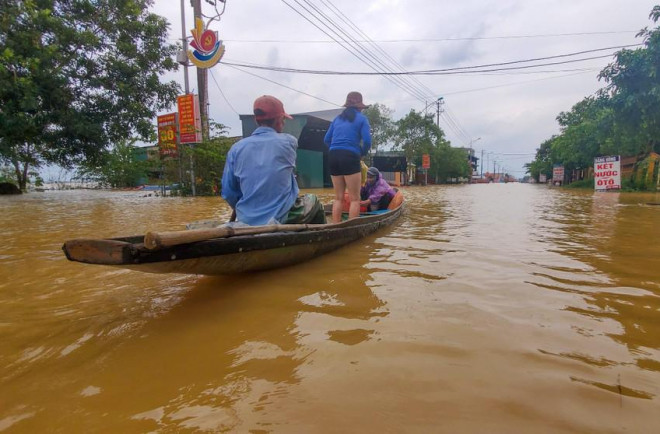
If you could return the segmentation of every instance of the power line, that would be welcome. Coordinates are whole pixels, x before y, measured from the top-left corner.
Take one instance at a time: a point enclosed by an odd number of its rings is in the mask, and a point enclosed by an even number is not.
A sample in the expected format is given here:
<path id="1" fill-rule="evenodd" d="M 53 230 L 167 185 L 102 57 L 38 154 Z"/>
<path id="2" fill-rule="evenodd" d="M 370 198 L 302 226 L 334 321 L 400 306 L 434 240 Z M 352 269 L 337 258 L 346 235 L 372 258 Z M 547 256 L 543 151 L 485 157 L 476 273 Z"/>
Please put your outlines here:
<path id="1" fill-rule="evenodd" d="M 593 72 L 598 71 L 601 67 L 590 67 L 586 68 L 582 68 L 560 69 L 554 69 L 531 71 L 519 71 L 495 72 L 484 72 L 483 75 L 486 76 L 495 76 L 518 75 L 547 74 L 552 73 L 578 73 Z"/>
<path id="2" fill-rule="evenodd" d="M 447 71 L 464 70 L 498 66 L 502 66 L 540 61 L 562 58 L 571 57 L 579 55 L 592 53 L 611 50 L 642 46 L 644 44 L 627 44 L 629 45 L 624 45 L 600 48 L 569 53 L 557 55 L 542 57 L 520 60 L 472 66 L 441 69 L 421 71 L 419 72 L 434 72 L 438 71 L 443 72 Z M 593 58 L 578 59 L 574 61 L 589 60 L 600 57 L 591 57 Z M 554 64 L 561 64 L 559 63 L 549 63 L 549 65 Z M 609 55 L 603 56 L 608 57 Z"/>
<path id="3" fill-rule="evenodd" d="M 233 66 L 287 73 L 295 73 L 315 75 L 357 76 L 372 76 L 376 75 L 385 76 L 405 76 L 424 75 L 428 76 L 435 75 L 455 75 L 468 74 L 475 75 L 494 72 L 511 71 L 541 67 L 581 62 L 598 59 L 611 57 L 611 53 L 607 55 L 597 56 L 563 61 L 513 67 L 475 70 L 471 69 L 477 67 L 464 67 L 430 70 L 424 70 L 401 72 L 391 72 L 381 71 L 367 72 L 320 70 L 301 69 L 271 66 L 253 64 L 246 62 L 240 62 L 222 61 L 224 64 Z M 522 63 L 526 61 L 518 61 Z"/>
<path id="4" fill-rule="evenodd" d="M 347 23 L 357 31 L 359 35 L 365 38 L 372 46 L 395 66 L 399 71 L 405 71 L 404 67 L 398 62 L 394 59 L 374 41 L 367 35 L 362 31 L 345 15 L 329 0 L 327 1 L 337 13 L 343 17 L 343 21 Z M 429 96 L 435 96 L 434 92 L 415 77 L 413 75 L 412 79 L 419 87 L 421 89 L 425 90 Z M 320 0 L 325 3 L 326 4 L 326 0 Z"/>
<path id="5" fill-rule="evenodd" d="M 454 131 L 458 133 L 458 138 L 461 139 L 462 137 L 463 144 L 466 145 L 471 141 L 471 135 L 467 133 L 455 116 L 450 108 L 445 104 L 446 109 L 444 113 L 442 113 L 443 119 L 446 119 L 448 122 L 448 126 L 450 123 L 453 127 Z"/>
<path id="6" fill-rule="evenodd" d="M 221 94 L 221 95 L 227 104 L 235 114 L 240 115 L 235 108 L 234 108 L 225 95 L 223 91 L 214 77 L 212 69 L 209 69 L 209 72 L 213 80 Z"/>
<path id="7" fill-rule="evenodd" d="M 297 13 L 302 17 L 324 33 L 345 49 L 363 63 L 367 65 L 376 72 L 377 70 L 372 61 L 364 56 L 360 51 L 359 46 L 343 37 L 325 21 L 321 19 L 298 1 L 293 0 L 307 12 L 307 15 L 302 13 L 285 0 L 282 0 L 286 5 Z M 320 24 L 326 27 L 329 31 L 333 32 L 335 36 L 332 35 L 322 28 L 309 18 L 311 16 L 318 20 Z M 402 87 L 399 83 L 389 77 L 388 80 L 398 87 Z M 410 90 L 406 89 L 406 91 L 410 93 Z M 342 41 L 338 40 L 337 38 L 341 39 Z M 420 97 L 413 94 L 413 96 Z"/>
<path id="8" fill-rule="evenodd" d="M 417 89 L 401 79 L 396 80 L 383 74 L 378 74 L 378 69 L 384 66 L 380 60 L 357 42 L 346 31 L 340 27 L 330 18 L 325 15 L 315 6 L 304 0 L 309 6 L 309 8 L 302 4 L 297 0 L 293 0 L 308 13 L 304 14 L 298 10 L 291 4 L 285 0 L 281 0 L 291 9 L 313 25 L 348 51 L 359 60 L 367 65 L 379 75 L 383 76 L 398 87 L 420 100 L 424 100 L 424 94 Z M 314 22 L 310 17 L 314 18 L 322 25 L 328 29 L 327 31 Z M 319 15 L 310 9 L 318 11 L 326 19 L 319 18 Z M 332 32 L 334 36 L 327 32 Z M 239 67 L 245 65 L 235 65 Z M 387 74 L 391 76 L 397 74 Z"/>
<path id="9" fill-rule="evenodd" d="M 326 20 L 332 24 L 332 26 L 348 38 L 351 42 L 356 42 L 355 38 L 349 34 L 350 30 L 344 28 L 339 25 L 331 18 L 317 7 L 311 4 L 309 0 L 303 0 L 312 7 Z M 382 57 L 375 54 L 369 48 L 357 43 L 357 45 L 361 51 L 369 57 L 376 64 L 389 72 L 394 72 L 391 67 L 386 64 L 382 59 Z M 407 90 L 410 93 L 422 98 L 426 98 L 426 97 L 423 91 L 410 83 L 403 78 L 397 76 L 395 79 L 400 84 L 402 88 Z M 354 25 L 352 25 L 353 29 L 357 29 L 359 34 L 360 32 L 364 38 L 367 36 Z M 335 14 L 346 24 L 348 24 L 346 19 L 336 13 Z"/>
<path id="10" fill-rule="evenodd" d="M 509 35 L 501 36 L 479 37 L 418 38 L 404 39 L 389 39 L 373 40 L 369 39 L 361 40 L 356 40 L 356 42 L 368 42 L 370 41 L 378 43 L 398 43 L 421 42 L 425 43 L 432 42 L 468 41 L 483 40 L 521 39 L 536 38 L 546 38 L 557 37 L 580 36 L 603 35 L 617 34 L 638 33 L 638 30 L 623 30 L 621 31 L 583 32 L 552 34 L 524 35 Z M 277 43 L 322 44 L 332 44 L 337 41 L 331 40 L 301 40 L 257 39 L 225 39 L 224 42 L 243 43 Z"/>
<path id="11" fill-rule="evenodd" d="M 578 55 L 615 49 L 641 46 L 642 44 L 634 44 L 619 46 L 602 48 L 558 55 L 511 61 L 487 64 L 439 69 L 422 70 L 398 72 L 378 71 L 372 72 L 359 72 L 303 69 L 289 68 L 242 63 L 236 63 L 224 61 L 222 62 L 229 65 L 282 72 L 298 73 L 322 75 L 380 75 L 384 76 L 393 75 L 444 75 L 471 74 L 489 72 L 510 71 L 556 65 L 580 62 L 610 57 L 612 53 L 606 55 L 589 57 L 555 62 L 549 62 L 532 65 L 526 65 L 503 68 L 492 68 L 494 67 L 542 61 L 547 60 L 570 57 Z"/>
<path id="12" fill-rule="evenodd" d="M 513 86 L 541 81 L 559 78 L 563 78 L 583 74 L 590 72 L 593 72 L 593 70 L 585 70 L 585 71 L 568 74 L 556 75 L 556 76 L 540 78 L 538 79 L 521 81 L 499 85 L 485 87 L 465 90 L 459 91 L 450 92 L 443 94 L 446 96 L 480 91 L 498 88 L 505 87 Z"/>
<path id="13" fill-rule="evenodd" d="M 242 69 L 238 67 L 231 65 L 226 65 L 241 72 L 245 73 L 277 85 L 318 100 L 329 104 L 337 107 L 341 107 L 340 105 L 331 102 L 321 98 L 291 87 L 275 81 L 259 75 Z"/>

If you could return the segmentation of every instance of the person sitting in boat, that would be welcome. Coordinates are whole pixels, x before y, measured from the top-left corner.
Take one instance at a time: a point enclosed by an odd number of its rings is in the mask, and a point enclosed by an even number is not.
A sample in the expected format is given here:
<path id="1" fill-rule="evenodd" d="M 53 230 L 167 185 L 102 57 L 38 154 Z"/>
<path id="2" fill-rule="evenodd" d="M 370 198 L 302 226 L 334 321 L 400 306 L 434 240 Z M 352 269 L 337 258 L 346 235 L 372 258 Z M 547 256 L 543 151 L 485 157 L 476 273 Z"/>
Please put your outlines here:
<path id="1" fill-rule="evenodd" d="M 366 183 L 362 187 L 360 193 L 361 200 L 359 205 L 366 207 L 372 211 L 387 209 L 394 196 L 396 195 L 396 191 L 383 179 L 379 171 L 376 167 L 370 167 L 367 172 Z"/>
<path id="2" fill-rule="evenodd" d="M 249 225 L 261 225 L 283 223 L 326 223 L 323 206 L 315 195 L 309 194 L 298 197 L 299 190 L 295 176 L 297 139 L 291 135 L 283 133 L 285 119 L 293 119 L 285 112 L 282 101 L 270 95 L 265 95 L 255 99 L 253 109 L 256 122 L 258 126 L 252 134 L 234 144 L 228 152 L 222 178 L 222 196 L 234 210 L 237 221 Z"/>

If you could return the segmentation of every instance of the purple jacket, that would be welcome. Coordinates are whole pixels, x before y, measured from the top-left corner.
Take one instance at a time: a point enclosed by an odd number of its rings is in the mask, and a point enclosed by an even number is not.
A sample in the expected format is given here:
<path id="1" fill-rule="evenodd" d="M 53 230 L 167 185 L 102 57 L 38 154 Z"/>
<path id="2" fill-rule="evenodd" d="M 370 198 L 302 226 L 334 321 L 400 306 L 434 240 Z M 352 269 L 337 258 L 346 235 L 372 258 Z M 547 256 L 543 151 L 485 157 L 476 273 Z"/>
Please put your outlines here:
<path id="1" fill-rule="evenodd" d="M 380 175 L 374 183 L 370 184 L 367 182 L 361 189 L 360 195 L 362 200 L 370 199 L 372 205 L 377 205 L 384 196 L 389 195 L 390 200 L 397 193 Z"/>

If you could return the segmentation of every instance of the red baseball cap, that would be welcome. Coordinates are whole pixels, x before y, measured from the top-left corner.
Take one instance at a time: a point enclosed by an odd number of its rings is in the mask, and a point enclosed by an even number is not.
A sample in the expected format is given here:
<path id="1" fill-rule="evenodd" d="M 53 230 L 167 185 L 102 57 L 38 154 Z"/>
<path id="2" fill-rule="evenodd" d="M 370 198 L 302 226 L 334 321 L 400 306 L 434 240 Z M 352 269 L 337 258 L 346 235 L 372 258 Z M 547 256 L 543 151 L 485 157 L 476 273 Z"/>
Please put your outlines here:
<path id="1" fill-rule="evenodd" d="M 280 117 L 284 117 L 290 119 L 294 118 L 285 112 L 282 101 L 270 95 L 263 95 L 255 100 L 253 108 L 256 120 L 259 121 L 261 120 L 276 119 Z"/>

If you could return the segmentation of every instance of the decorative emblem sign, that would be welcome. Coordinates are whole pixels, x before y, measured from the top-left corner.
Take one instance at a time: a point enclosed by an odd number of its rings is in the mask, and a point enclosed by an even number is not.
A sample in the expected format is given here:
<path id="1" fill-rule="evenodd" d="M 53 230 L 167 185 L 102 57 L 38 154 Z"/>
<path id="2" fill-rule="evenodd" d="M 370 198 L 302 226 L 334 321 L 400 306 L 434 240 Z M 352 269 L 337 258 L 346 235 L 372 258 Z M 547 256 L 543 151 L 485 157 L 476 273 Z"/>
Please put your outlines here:
<path id="1" fill-rule="evenodd" d="M 191 62 L 196 66 L 200 68 L 209 68 L 215 65 L 223 56 L 225 48 L 218 36 L 217 32 L 212 30 L 206 29 L 201 18 L 196 18 L 196 23 L 195 28 L 191 30 L 193 37 L 190 46 L 195 50 L 189 50 L 187 54 Z"/>

